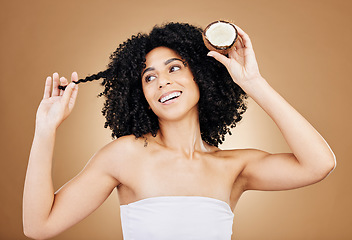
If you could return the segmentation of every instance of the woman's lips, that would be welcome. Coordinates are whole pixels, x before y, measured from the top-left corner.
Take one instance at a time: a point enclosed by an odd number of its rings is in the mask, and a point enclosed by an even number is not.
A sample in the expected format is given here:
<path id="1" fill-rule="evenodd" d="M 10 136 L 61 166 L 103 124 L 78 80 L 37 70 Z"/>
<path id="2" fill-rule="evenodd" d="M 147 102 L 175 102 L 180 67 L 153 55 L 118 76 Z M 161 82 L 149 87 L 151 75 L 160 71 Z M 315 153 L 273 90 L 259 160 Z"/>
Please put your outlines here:
<path id="1" fill-rule="evenodd" d="M 168 104 L 174 102 L 174 100 L 178 98 L 182 93 L 182 91 L 174 90 L 176 91 L 172 91 L 162 94 L 158 101 L 163 104 Z"/>

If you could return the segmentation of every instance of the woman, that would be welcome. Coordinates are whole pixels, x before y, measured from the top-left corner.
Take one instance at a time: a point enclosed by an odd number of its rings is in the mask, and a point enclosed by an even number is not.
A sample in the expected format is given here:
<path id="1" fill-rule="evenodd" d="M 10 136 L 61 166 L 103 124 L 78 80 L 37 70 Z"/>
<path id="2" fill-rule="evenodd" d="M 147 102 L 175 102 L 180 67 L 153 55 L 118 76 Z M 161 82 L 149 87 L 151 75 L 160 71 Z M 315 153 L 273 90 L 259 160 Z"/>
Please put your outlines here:
<path id="1" fill-rule="evenodd" d="M 247 190 L 282 190 L 298 188 L 318 182 L 327 176 L 335 167 L 335 156 L 325 141 L 313 127 L 271 87 L 260 74 L 250 39 L 244 31 L 237 27 L 241 39 L 227 56 L 206 49 L 202 41 L 201 29 L 187 24 L 170 23 L 160 27 L 156 26 L 149 35 L 138 34 L 119 46 L 112 56 L 107 70 L 79 81 L 76 73 L 72 74 L 70 84 L 56 73 L 46 79 L 44 95 L 37 112 L 35 134 L 29 160 L 24 190 L 23 214 L 24 232 L 29 237 L 43 239 L 53 237 L 83 219 L 100 206 L 116 186 L 120 202 L 122 228 L 125 239 L 230 239 L 232 234 L 233 211 L 242 193 Z M 96 153 L 80 173 L 55 193 L 52 185 L 51 168 L 56 129 L 70 114 L 74 106 L 78 91 L 77 82 L 104 78 L 105 91 L 101 94 L 107 98 L 103 112 L 106 118 L 105 127 L 109 126 L 117 139 L 108 144 Z M 254 149 L 221 150 L 217 147 L 246 110 L 245 99 L 247 95 L 256 101 L 276 123 L 292 151 L 288 153 L 272 154 Z M 58 86 L 69 86 L 61 91 Z"/>

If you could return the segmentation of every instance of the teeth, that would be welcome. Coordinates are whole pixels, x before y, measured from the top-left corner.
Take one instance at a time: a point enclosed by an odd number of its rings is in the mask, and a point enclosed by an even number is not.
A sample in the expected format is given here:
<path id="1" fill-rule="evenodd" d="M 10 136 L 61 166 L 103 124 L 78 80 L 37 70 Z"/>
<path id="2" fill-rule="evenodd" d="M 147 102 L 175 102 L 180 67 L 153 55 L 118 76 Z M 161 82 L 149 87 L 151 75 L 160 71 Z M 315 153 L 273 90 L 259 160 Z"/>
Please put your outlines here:
<path id="1" fill-rule="evenodd" d="M 182 94 L 179 92 L 174 92 L 160 99 L 160 102 L 163 103 L 170 99 L 176 97 L 178 97 Z"/>

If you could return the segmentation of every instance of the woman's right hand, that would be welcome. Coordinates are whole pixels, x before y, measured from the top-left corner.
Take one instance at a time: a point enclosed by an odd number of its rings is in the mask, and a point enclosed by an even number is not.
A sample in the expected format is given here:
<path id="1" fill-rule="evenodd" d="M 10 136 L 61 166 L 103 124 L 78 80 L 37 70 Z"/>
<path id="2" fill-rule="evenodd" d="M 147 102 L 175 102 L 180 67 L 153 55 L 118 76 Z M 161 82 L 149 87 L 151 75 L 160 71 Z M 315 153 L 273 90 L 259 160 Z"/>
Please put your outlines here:
<path id="1" fill-rule="evenodd" d="M 69 85 L 67 79 L 63 77 L 59 78 L 59 74 L 54 72 L 53 77 L 47 77 L 45 84 L 44 95 L 42 100 L 38 108 L 36 116 L 36 128 L 50 128 L 55 130 L 69 115 L 71 113 L 75 103 L 78 92 L 78 85 L 72 82 L 78 81 L 78 76 L 76 72 L 73 72 L 71 78 L 71 82 Z M 66 89 L 62 90 L 58 89 L 59 85 L 65 86 L 68 85 Z"/>

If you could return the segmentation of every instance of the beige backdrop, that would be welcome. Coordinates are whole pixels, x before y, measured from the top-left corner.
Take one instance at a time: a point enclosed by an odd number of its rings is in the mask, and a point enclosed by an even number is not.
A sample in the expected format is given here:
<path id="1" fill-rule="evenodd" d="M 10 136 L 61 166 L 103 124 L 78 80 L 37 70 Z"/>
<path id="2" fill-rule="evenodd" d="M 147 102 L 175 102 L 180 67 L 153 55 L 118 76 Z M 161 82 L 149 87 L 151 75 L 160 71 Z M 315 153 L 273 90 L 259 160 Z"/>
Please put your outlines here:
<path id="1" fill-rule="evenodd" d="M 155 25 L 168 21 L 182 21 L 204 27 L 213 20 L 222 19 L 231 20 L 243 28 L 251 37 L 262 74 L 270 83 L 279 92 L 313 124 L 329 143 L 337 156 L 338 167 L 327 179 L 315 185 L 296 190 L 277 192 L 249 192 L 244 194 L 235 212 L 234 239 L 246 240 L 307 239 L 352 239 L 352 196 L 350 172 L 352 168 L 351 153 L 352 146 L 351 107 L 352 5 L 350 0 L 268 0 L 264 1 L 256 0 L 238 1 L 234 0 L 122 1 L 74 1 L 70 0 L 52 1 L 1 1 L 1 45 L 0 86 L 1 112 L 0 239 L 26 239 L 22 232 L 21 215 L 22 193 L 27 162 L 34 131 L 35 113 L 42 96 L 45 77 L 56 71 L 67 77 L 73 71 L 77 71 L 81 77 L 105 69 L 111 52 L 130 35 L 148 31 Z M 102 90 L 98 83 L 81 84 L 76 107 L 69 119 L 60 127 L 57 138 L 54 160 L 54 186 L 58 188 L 78 173 L 93 154 L 111 140 L 109 130 L 103 128 L 104 120 L 100 113 L 103 101 L 95 96 Z M 228 139 L 222 148 L 236 148 L 253 147 L 272 152 L 289 151 L 277 128 L 256 104 L 250 100 L 249 107 L 243 121 Z M 85 220 L 53 239 L 98 239 L 113 240 L 122 239 L 117 195 L 115 190 L 107 201 L 95 212 Z"/>

